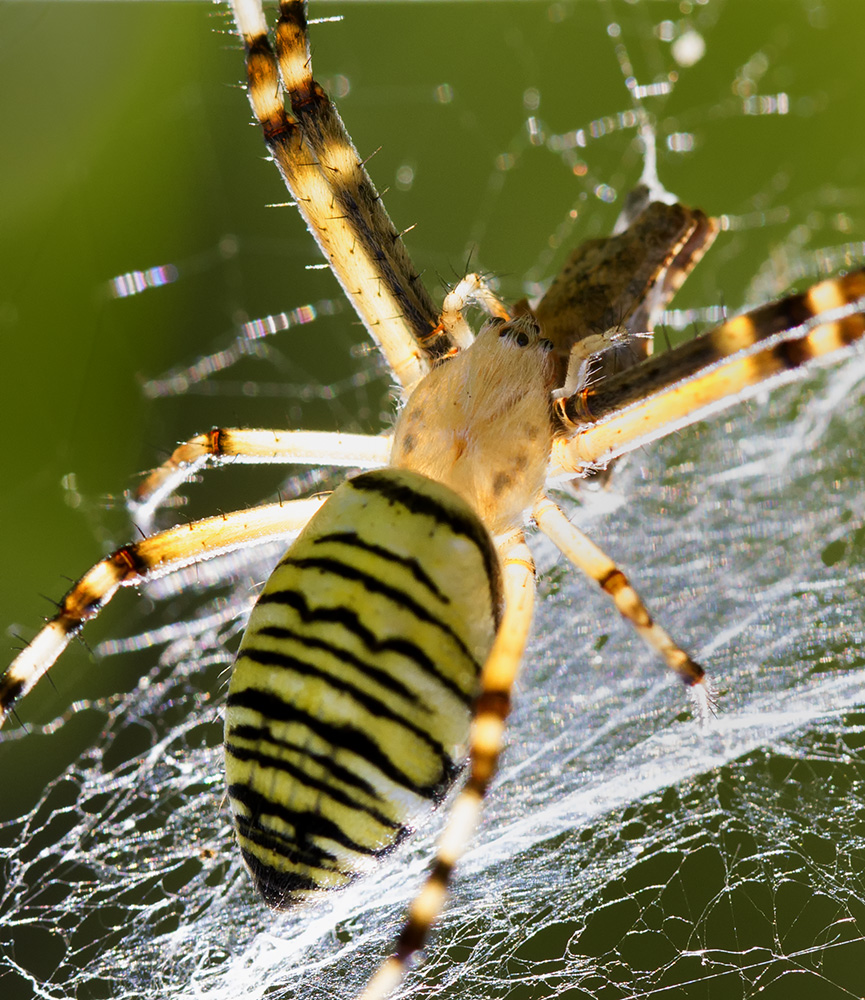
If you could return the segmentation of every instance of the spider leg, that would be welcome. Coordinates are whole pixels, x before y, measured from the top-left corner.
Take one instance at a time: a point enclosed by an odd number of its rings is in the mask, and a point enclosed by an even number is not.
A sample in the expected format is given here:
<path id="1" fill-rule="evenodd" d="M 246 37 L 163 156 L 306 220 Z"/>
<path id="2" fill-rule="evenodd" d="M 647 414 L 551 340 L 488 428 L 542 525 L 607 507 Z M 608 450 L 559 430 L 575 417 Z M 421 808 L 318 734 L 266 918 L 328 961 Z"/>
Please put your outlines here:
<path id="1" fill-rule="evenodd" d="M 135 586 L 248 545 L 295 536 L 325 501 L 324 496 L 262 506 L 212 517 L 170 529 L 121 548 L 97 563 L 80 578 L 61 601 L 56 615 L 46 623 L 33 640 L 15 659 L 0 680 L 0 726 L 4 722 L 13 703 L 28 693 L 53 664 L 72 638 L 86 622 L 97 616 L 120 587 Z"/>
<path id="2" fill-rule="evenodd" d="M 620 345 L 638 343 L 651 339 L 652 335 L 648 334 L 645 338 L 640 338 L 620 328 L 614 327 L 599 334 L 590 334 L 574 343 L 570 350 L 566 377 L 562 388 L 553 391 L 553 399 L 571 396 L 587 386 L 590 382 L 590 373 L 591 362 L 601 357 L 607 352 Z"/>
<path id="3" fill-rule="evenodd" d="M 464 276 L 445 297 L 442 304 L 440 323 L 450 339 L 459 349 L 466 349 L 474 340 L 474 335 L 462 312 L 466 308 L 471 305 L 478 305 L 490 316 L 494 316 L 507 320 L 511 318 L 507 309 L 483 277 L 473 272 Z"/>
<path id="4" fill-rule="evenodd" d="M 622 617 L 629 621 L 643 640 L 664 660 L 666 664 L 695 695 L 702 715 L 708 706 L 705 690 L 705 670 L 676 644 L 667 632 L 655 623 L 647 608 L 624 574 L 609 557 L 569 520 L 559 507 L 545 496 L 533 507 L 533 517 L 540 528 L 572 563 L 599 586 L 611 599 Z"/>
<path id="5" fill-rule="evenodd" d="M 448 354 L 454 346 L 438 327 L 438 312 L 418 276 L 333 104 L 311 75 L 305 2 L 282 0 L 276 34 L 276 53 L 270 45 L 260 0 L 235 0 L 232 4 L 238 31 L 245 43 L 249 98 L 253 111 L 263 130 L 265 141 L 309 228 L 354 307 L 400 384 L 408 391 L 427 372 L 431 359 Z M 292 114 L 284 108 L 280 78 L 290 98 Z"/>
<path id="6" fill-rule="evenodd" d="M 499 547 L 502 562 L 505 609 L 492 649 L 481 673 L 479 694 L 475 704 L 469 742 L 469 777 L 454 802 L 427 880 L 411 905 L 393 954 L 379 967 L 361 996 L 361 1000 L 382 1000 L 399 984 L 413 955 L 423 947 L 430 929 L 443 907 L 451 874 L 470 841 L 479 820 L 483 799 L 495 772 L 502 746 L 512 687 L 516 678 L 530 628 L 534 598 L 534 563 L 521 531 Z"/>
<path id="7" fill-rule="evenodd" d="M 632 368 L 556 402 L 558 416 L 573 433 L 554 442 L 550 475 L 585 470 L 586 466 L 605 465 L 614 458 L 748 397 L 758 390 L 771 388 L 795 377 L 807 363 L 833 356 L 861 339 L 865 333 L 865 268 L 822 282 L 807 291 L 764 306 L 737 317 L 668 352 L 653 356 Z"/>
<path id="8" fill-rule="evenodd" d="M 215 428 L 209 432 L 198 435 L 179 445 L 165 462 L 149 473 L 128 501 L 128 506 L 136 523 L 146 533 L 159 506 L 182 484 L 204 468 L 236 463 L 317 465 L 364 469 L 376 468 L 388 464 L 393 437 L 345 433 L 298 430 L 290 431 L 262 429 Z"/>

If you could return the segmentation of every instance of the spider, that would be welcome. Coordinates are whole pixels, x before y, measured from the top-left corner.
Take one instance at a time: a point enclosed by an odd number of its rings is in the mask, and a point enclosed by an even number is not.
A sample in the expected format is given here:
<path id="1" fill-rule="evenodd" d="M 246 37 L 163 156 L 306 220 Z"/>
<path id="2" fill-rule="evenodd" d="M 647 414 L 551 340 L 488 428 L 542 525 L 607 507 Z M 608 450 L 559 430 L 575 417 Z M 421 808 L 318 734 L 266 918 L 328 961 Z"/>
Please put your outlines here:
<path id="1" fill-rule="evenodd" d="M 439 677 L 439 661 L 460 659 L 438 639 L 412 638 L 414 667 L 423 659 L 428 702 L 414 689 L 396 693 L 427 717 L 440 699 L 471 702 L 480 670 L 480 694 L 474 701 L 470 776 L 456 803 L 431 880 L 415 905 L 394 960 L 371 989 L 382 992 L 421 943 L 439 902 L 450 869 L 465 842 L 496 761 L 510 689 L 528 629 L 533 570 L 520 530 L 526 508 L 545 532 L 615 599 L 618 607 L 689 685 L 700 688 L 703 670 L 655 624 L 620 572 L 574 528 L 541 491 L 550 465 L 557 476 L 581 473 L 729 401 L 730 395 L 786 373 L 813 357 L 838 350 L 861 334 L 861 272 L 730 323 L 672 354 L 589 384 L 586 365 L 616 345 L 605 318 L 588 320 L 571 267 L 535 309 L 519 306 L 514 317 L 479 283 L 470 281 L 441 314 L 430 304 L 325 96 L 311 80 L 304 11 L 296 4 L 284 3 L 278 37 L 293 112 L 286 118 L 259 8 L 239 3 L 235 12 L 249 51 L 251 99 L 269 144 L 359 312 L 372 330 L 408 400 L 394 437 L 392 464 L 403 471 L 359 477 L 322 507 L 319 499 L 277 505 L 186 526 L 125 548 L 90 571 L 67 597 L 64 609 L 5 675 L 4 709 L 46 670 L 71 634 L 107 600 L 117 582 L 128 583 L 197 559 L 199 544 L 211 554 L 261 535 L 294 533 L 317 508 L 334 521 L 326 529 L 318 517 L 304 537 L 307 550 L 293 549 L 258 607 L 293 605 L 299 617 L 292 625 L 255 613 L 240 663 L 290 657 L 266 642 L 293 638 L 310 648 L 338 645 L 328 633 L 299 634 L 313 607 L 327 605 L 311 581 L 283 581 L 285 574 L 310 572 L 330 589 L 336 580 L 363 579 L 362 589 L 341 592 L 336 605 L 355 614 L 356 631 L 376 632 L 366 647 L 408 644 L 413 622 L 445 632 L 466 660 L 456 675 Z M 270 681 L 244 680 L 239 670 L 228 700 L 232 711 L 257 712 L 257 721 L 236 715 L 227 725 L 239 835 L 250 867 L 268 901 L 278 905 L 331 877 L 339 883 L 364 860 L 398 839 L 413 802 L 396 804 L 401 788 L 419 799 L 439 797 L 455 769 L 453 749 L 428 762 L 413 748 L 424 778 L 390 774 L 387 796 L 380 789 L 402 750 L 390 750 L 367 794 L 395 805 L 393 814 L 377 808 L 375 820 L 393 832 L 361 844 L 358 828 L 331 817 L 330 841 L 351 839 L 348 861 L 321 846 L 322 831 L 308 832 L 310 858 L 278 868 L 277 828 L 261 824 L 263 792 L 246 768 L 262 752 L 249 747 L 250 729 L 274 729 L 279 720 L 249 703 Z M 145 482 L 138 499 L 142 509 L 153 506 L 196 468 L 224 457 L 326 461 L 334 447 L 349 466 L 379 465 L 387 458 L 385 441 L 223 430 L 192 440 Z M 662 254 L 650 260 L 640 291 L 623 305 L 605 289 L 605 312 L 641 330 L 683 278 L 712 237 L 712 224 L 699 213 L 638 199 L 622 232 L 628 250 L 651 243 L 635 233 L 657 235 Z M 340 679 L 352 711 L 375 698 L 374 716 L 389 710 L 397 672 L 378 666 L 374 690 Z M 460 294 L 478 299 L 493 315 L 474 342 L 460 315 Z M 374 592 L 411 610 L 394 636 L 368 624 L 395 615 L 374 610 Z M 421 743 L 459 745 L 460 734 L 442 736 L 443 722 L 411 721 L 412 732 Z M 387 564 L 398 566 L 422 586 L 423 597 L 385 575 Z M 429 621 L 432 598 L 458 612 L 455 622 Z M 431 567 L 440 557 L 465 587 L 465 593 L 454 598 L 456 583 Z M 354 772 L 338 778 L 343 799 L 346 785 L 372 779 Z M 349 564 L 347 548 L 364 551 L 362 564 Z M 372 749 L 352 750 L 372 768 Z M 408 709 L 391 725 L 408 730 Z M 292 736 L 269 740 L 286 748 Z M 366 228 L 373 238 L 360 250 Z"/>

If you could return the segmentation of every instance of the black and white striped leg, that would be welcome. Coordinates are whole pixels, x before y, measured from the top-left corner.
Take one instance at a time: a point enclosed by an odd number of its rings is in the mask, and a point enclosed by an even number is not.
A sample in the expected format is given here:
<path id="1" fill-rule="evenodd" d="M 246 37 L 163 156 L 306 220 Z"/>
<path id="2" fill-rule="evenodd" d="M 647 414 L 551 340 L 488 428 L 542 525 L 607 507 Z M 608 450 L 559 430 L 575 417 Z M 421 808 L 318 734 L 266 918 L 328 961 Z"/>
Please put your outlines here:
<path id="1" fill-rule="evenodd" d="M 480 692 L 474 709 L 469 746 L 469 777 L 454 803 L 427 880 L 412 904 L 392 956 L 385 961 L 368 984 L 360 1000 L 381 1000 L 392 992 L 400 982 L 412 958 L 424 945 L 431 927 L 443 908 L 452 872 L 470 842 L 479 820 L 483 799 L 494 775 L 503 744 L 506 720 L 510 707 L 511 690 L 516 679 L 530 629 L 535 591 L 535 571 L 531 554 L 520 531 L 500 547 L 503 572 L 505 611 L 492 648 L 481 675 Z"/>

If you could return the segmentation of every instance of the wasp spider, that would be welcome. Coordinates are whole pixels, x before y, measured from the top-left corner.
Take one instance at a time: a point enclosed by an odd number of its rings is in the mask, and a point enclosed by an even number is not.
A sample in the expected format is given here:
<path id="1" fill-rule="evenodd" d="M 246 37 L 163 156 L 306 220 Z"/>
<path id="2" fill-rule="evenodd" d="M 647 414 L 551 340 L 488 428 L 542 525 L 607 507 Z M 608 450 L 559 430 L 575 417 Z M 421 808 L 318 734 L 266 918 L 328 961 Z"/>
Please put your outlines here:
<path id="1" fill-rule="evenodd" d="M 441 910 L 451 872 L 469 841 L 500 753 L 510 698 L 531 623 L 535 568 L 522 531 L 531 521 L 610 597 L 618 610 L 694 694 L 698 713 L 708 704 L 704 671 L 655 621 L 620 569 L 572 524 L 546 493 L 547 483 L 603 471 L 620 455 L 795 373 L 804 363 L 845 350 L 865 332 L 865 271 L 856 271 L 732 320 L 672 351 L 652 357 L 648 340 L 635 337 L 651 325 L 714 238 L 716 225 L 701 212 L 635 190 L 613 237 L 580 247 L 539 303 L 504 305 L 476 275 L 469 275 L 436 307 L 424 287 L 331 101 L 312 76 L 304 3 L 283 0 L 272 45 L 259 0 L 234 0 L 234 15 L 245 46 L 250 103 L 270 151 L 310 230 L 401 389 L 402 408 L 392 437 L 224 428 L 191 438 L 144 481 L 133 504 L 142 522 L 181 482 L 205 466 L 229 461 L 331 464 L 370 470 L 348 480 L 328 498 L 312 497 L 226 514 L 161 532 L 120 549 L 87 572 L 65 596 L 57 613 L 9 668 L 0 683 L 0 719 L 48 671 L 72 636 L 123 586 L 134 585 L 262 539 L 296 537 L 260 595 L 243 639 L 229 688 L 225 722 L 226 774 L 240 851 L 263 898 L 276 909 L 351 880 L 397 843 L 422 804 L 442 799 L 468 756 L 463 787 L 456 796 L 427 881 L 412 905 L 393 954 L 369 983 L 367 997 L 390 993 Z M 476 337 L 462 315 L 470 303 L 490 316 Z"/>

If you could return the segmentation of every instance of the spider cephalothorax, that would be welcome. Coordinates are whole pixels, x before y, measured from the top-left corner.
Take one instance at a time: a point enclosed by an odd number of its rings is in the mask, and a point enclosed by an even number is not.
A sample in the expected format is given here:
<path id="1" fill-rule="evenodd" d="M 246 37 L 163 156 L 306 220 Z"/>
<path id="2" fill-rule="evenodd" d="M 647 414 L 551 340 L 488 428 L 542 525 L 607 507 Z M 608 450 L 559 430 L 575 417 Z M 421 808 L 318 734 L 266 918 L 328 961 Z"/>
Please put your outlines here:
<path id="1" fill-rule="evenodd" d="M 541 337 L 539 325 L 528 315 L 509 321 L 490 319 L 469 349 L 435 367 L 413 391 L 399 419 L 394 436 L 392 465 L 415 471 L 450 486 L 469 502 L 493 535 L 513 530 L 523 524 L 524 515 L 543 491 L 553 437 L 550 394 L 553 387 L 552 342 Z"/>

